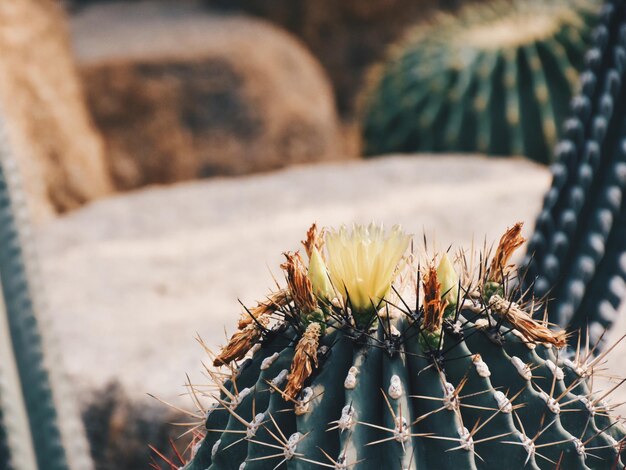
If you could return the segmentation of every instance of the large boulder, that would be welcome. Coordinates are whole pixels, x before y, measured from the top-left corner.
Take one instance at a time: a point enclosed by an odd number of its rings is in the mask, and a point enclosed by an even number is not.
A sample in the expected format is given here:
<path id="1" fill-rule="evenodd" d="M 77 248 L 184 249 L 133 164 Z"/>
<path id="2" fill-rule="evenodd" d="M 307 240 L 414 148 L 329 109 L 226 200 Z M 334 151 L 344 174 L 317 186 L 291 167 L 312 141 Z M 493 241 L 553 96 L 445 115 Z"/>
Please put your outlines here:
<path id="1" fill-rule="evenodd" d="M 427 19 L 436 11 L 454 9 L 462 4 L 479 0 L 282 0 L 197 0 L 214 9 L 247 13 L 270 21 L 286 29 L 301 39 L 311 50 L 326 69 L 334 85 L 336 98 L 340 112 L 349 120 L 354 112 L 356 98 L 367 69 L 374 63 L 383 58 L 384 53 L 389 44 L 402 37 L 406 27 Z M 65 0 L 76 12 L 90 5 L 108 0 Z"/>
<path id="2" fill-rule="evenodd" d="M 339 155 L 338 123 L 330 85 L 321 67 L 300 43 L 288 34 L 264 22 L 243 17 L 210 15 L 202 8 L 187 4 L 139 2 L 135 4 L 111 4 L 94 6 L 81 11 L 73 20 L 74 42 L 92 113 L 106 140 L 113 177 L 118 188 L 127 189 L 153 183 L 166 183 L 214 175 L 234 175 L 278 168 L 289 164 L 334 159 Z"/>
<path id="3" fill-rule="evenodd" d="M 190 422 L 190 416 L 168 407 L 154 399 L 150 400 L 131 398 L 119 383 L 112 381 L 101 388 L 82 395 L 83 420 L 96 470 L 133 470 L 149 468 L 149 462 L 164 464 L 157 452 L 170 461 L 181 464 L 176 455 L 176 451 L 183 453 L 193 437 L 189 434 L 181 436 L 186 430 L 169 424 L 175 422 Z"/>
<path id="4" fill-rule="evenodd" d="M 110 191 L 111 186 L 104 160 L 102 140 L 91 123 L 73 61 L 63 12 L 55 0 L 0 1 L 0 117 L 7 126 L 7 136 L 20 166 L 34 217 L 38 220 L 45 219 L 54 213 L 71 209 Z"/>

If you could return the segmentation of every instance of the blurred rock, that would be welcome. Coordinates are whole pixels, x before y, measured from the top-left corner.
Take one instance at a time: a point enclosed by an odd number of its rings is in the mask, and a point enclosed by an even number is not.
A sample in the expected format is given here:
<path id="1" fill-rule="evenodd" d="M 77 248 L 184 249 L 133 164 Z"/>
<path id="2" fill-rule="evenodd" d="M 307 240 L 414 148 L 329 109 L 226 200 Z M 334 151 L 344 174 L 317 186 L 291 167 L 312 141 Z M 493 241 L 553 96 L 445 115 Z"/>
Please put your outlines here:
<path id="1" fill-rule="evenodd" d="M 264 22 L 243 17 L 213 15 L 194 5 L 163 2 L 139 2 L 131 4 L 105 4 L 85 9 L 73 19 L 74 42 L 92 113 L 106 140 L 112 173 L 117 187 L 123 189 L 133 188 L 153 183 L 166 183 L 215 175 L 233 175 L 275 169 L 289 164 L 333 159 L 340 155 L 338 125 L 331 87 L 321 67 L 300 43 L 288 34 Z"/>
<path id="2" fill-rule="evenodd" d="M 177 463 L 176 453 L 171 444 L 175 444 L 178 452 L 183 453 L 191 439 L 191 435 L 178 439 L 188 428 L 175 427 L 171 423 L 175 422 L 182 423 L 191 422 L 189 417 L 153 399 L 135 397 L 131 399 L 118 382 L 111 382 L 101 389 L 89 394 L 83 409 L 83 418 L 96 470 L 134 470 L 148 468 L 151 457 L 160 463 L 166 463 L 151 450 L 150 446 L 162 453 L 165 458 Z"/>
<path id="3" fill-rule="evenodd" d="M 464 0 L 260 0 L 203 0 L 211 7 L 245 12 L 271 21 L 285 28 L 300 38 L 315 54 L 327 70 L 335 88 L 337 102 L 342 115 L 348 118 L 355 112 L 356 99 L 368 69 L 372 64 L 382 59 L 388 46 L 403 36 L 407 27 L 428 19 L 431 14 L 442 9 L 449 10 L 469 1 Z"/>
<path id="4" fill-rule="evenodd" d="M 480 0 L 275 0 L 198 0 L 213 9 L 250 14 L 270 21 L 286 29 L 298 37 L 310 48 L 326 69 L 333 83 L 337 103 L 342 116 L 350 120 L 355 111 L 356 99 L 367 69 L 382 58 L 388 45 L 402 37 L 406 27 L 428 19 L 433 12 L 441 10 L 453 10 L 462 4 Z M 64 0 L 74 12 L 94 4 L 112 0 Z M 138 0 L 117 0 L 131 3 Z"/>
<path id="5" fill-rule="evenodd" d="M 55 0 L 0 1 L 0 116 L 7 121 L 9 141 L 19 161 L 34 217 L 39 220 L 49 217 L 54 213 L 68 210 L 109 192 L 111 187 L 104 161 L 102 141 L 90 121 L 71 54 L 66 25 L 63 13 Z"/>

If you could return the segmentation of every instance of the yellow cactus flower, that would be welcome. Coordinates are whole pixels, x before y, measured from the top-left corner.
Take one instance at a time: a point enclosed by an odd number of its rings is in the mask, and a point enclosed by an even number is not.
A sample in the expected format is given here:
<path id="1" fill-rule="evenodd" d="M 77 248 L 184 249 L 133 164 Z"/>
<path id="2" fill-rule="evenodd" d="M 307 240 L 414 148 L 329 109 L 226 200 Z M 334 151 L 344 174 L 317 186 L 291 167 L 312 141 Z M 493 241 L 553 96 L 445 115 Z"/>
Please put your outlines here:
<path id="1" fill-rule="evenodd" d="M 411 237 L 403 232 L 399 226 L 394 226 L 387 235 L 382 225 L 371 224 L 369 226 L 355 225 L 350 232 L 344 225 L 338 231 L 329 231 L 326 235 L 327 265 L 330 278 L 335 289 L 343 298 L 345 303 L 348 299 L 357 323 L 368 322 L 382 305 L 382 301 L 389 293 L 392 283 L 398 272 L 398 267 L 409 245 Z"/>
<path id="2" fill-rule="evenodd" d="M 308 273 L 308 277 L 311 283 L 314 294 L 320 299 L 330 301 L 336 297 L 335 293 L 329 278 L 328 272 L 326 266 L 322 253 L 324 242 L 324 229 L 320 232 L 317 228 L 317 224 L 313 223 L 307 232 L 307 237 L 302 243 L 305 249 L 309 259 Z"/>
<path id="3" fill-rule="evenodd" d="M 329 301 L 335 297 L 335 293 L 329 278 L 329 276 L 326 265 L 320 252 L 316 247 L 312 247 L 309 261 L 308 272 L 308 277 L 310 280 L 314 294 L 319 298 L 325 299 Z"/>
<path id="4" fill-rule="evenodd" d="M 447 301 L 448 305 L 456 305 L 459 293 L 459 277 L 452 263 L 446 253 L 444 253 L 437 267 L 437 278 L 441 285 L 442 299 Z"/>

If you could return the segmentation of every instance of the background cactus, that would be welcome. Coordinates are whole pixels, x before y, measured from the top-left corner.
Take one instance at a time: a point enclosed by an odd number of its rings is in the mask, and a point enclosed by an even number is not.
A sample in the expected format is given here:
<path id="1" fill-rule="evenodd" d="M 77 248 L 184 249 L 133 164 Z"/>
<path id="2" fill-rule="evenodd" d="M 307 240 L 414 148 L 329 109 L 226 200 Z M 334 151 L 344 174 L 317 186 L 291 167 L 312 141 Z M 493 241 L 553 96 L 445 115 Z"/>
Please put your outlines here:
<path id="1" fill-rule="evenodd" d="M 528 1 L 500 1 L 469 5 L 454 16 L 441 16 L 429 26 L 421 26 L 402 43 L 392 49 L 389 60 L 374 71 L 372 83 L 364 97 L 362 125 L 364 152 L 369 155 L 397 152 L 438 152 L 442 151 L 479 152 L 495 155 L 523 155 L 542 163 L 550 162 L 552 148 L 558 137 L 557 125 L 567 116 L 569 101 L 576 87 L 577 73 L 581 68 L 599 6 L 597 1 L 559 0 L 555 1 L 532 0 Z"/>
<path id="2" fill-rule="evenodd" d="M 586 333 L 588 327 L 591 341 L 595 344 L 616 318 L 618 305 L 624 296 L 624 281 L 626 277 L 626 205 L 623 198 L 626 185 L 626 44 L 626 4 L 622 1 L 614 1 L 606 4 L 601 13 L 601 22 L 595 31 L 593 45 L 586 55 L 586 68 L 581 77 L 581 92 L 573 99 L 571 117 L 564 122 L 564 137 L 556 148 L 552 186 L 545 196 L 543 208 L 537 220 L 534 234 L 530 240 L 527 257 L 524 263 L 526 285 L 533 288 L 536 295 L 549 297 L 548 309 L 550 321 Z"/>
<path id="3" fill-rule="evenodd" d="M 41 289 L 36 281 L 32 254 L 29 250 L 28 234 L 23 197 L 20 190 L 16 165 L 4 132 L 4 121 L 0 118 L 0 367 L 0 469 L 5 470 L 44 470 L 91 469 L 92 465 L 74 402 L 68 395 L 53 346 L 44 334 L 50 334 L 40 314 L 42 306 L 40 302 Z"/>
<path id="4" fill-rule="evenodd" d="M 412 282 L 409 269 L 397 284 L 416 294 L 413 301 L 399 297 L 391 282 L 407 260 L 402 255 L 410 241 L 397 229 L 385 236 L 379 227 L 356 227 L 351 233 L 343 229 L 324 238 L 312 227 L 304 243 L 310 260 L 308 270 L 295 254 L 288 254 L 284 266 L 288 285 L 242 315 L 238 330 L 212 362 L 229 366 L 220 370 L 206 369 L 214 382 L 210 387 L 191 387 L 195 398 L 204 394 L 217 400 L 209 410 L 200 409 L 196 429 L 204 433 L 185 469 L 350 468 L 501 468 L 504 463 L 511 468 L 623 468 L 621 455 L 625 431 L 620 422 L 609 416 L 610 407 L 603 401 L 608 394 L 593 389 L 594 366 L 599 362 L 588 350 L 577 350 L 570 361 L 566 358 L 564 331 L 553 331 L 511 301 L 519 296 L 508 271 L 510 254 L 523 241 L 518 223 L 503 236 L 490 264 L 481 263 L 475 275 L 461 252 L 454 267 L 447 256 L 441 256 L 437 270 L 434 261 Z M 327 280 L 331 280 L 336 297 L 329 293 Z"/>

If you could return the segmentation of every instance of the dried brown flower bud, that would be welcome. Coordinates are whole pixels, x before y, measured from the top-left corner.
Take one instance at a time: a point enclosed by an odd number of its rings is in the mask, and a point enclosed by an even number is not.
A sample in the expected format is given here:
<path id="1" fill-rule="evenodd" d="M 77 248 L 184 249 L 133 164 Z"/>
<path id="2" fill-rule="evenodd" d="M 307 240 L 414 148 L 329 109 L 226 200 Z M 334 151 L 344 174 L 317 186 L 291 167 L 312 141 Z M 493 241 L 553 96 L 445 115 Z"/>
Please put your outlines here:
<path id="1" fill-rule="evenodd" d="M 313 248 L 316 248 L 321 254 L 323 249 L 324 243 L 324 230 L 318 232 L 316 223 L 313 223 L 307 232 L 306 240 L 301 241 L 310 260 L 312 254 Z"/>
<path id="2" fill-rule="evenodd" d="M 423 280 L 424 292 L 424 311 L 423 328 L 430 332 L 435 332 L 441 329 L 445 307 L 447 306 L 447 301 L 441 298 L 441 285 L 438 280 L 437 275 L 437 271 L 434 265 L 431 265 Z"/>
<path id="3" fill-rule="evenodd" d="M 252 347 L 260 339 L 263 330 L 269 323 L 270 319 L 268 315 L 264 315 L 256 318 L 256 322 L 251 322 L 244 328 L 239 330 L 232 335 L 227 345 L 223 347 L 220 353 L 213 362 L 214 366 L 219 366 L 228 364 L 232 361 L 242 359 Z"/>
<path id="4" fill-rule="evenodd" d="M 238 322 L 238 329 L 241 330 L 250 324 L 254 322 L 253 318 L 258 318 L 264 315 L 268 315 L 278 310 L 287 305 L 290 301 L 289 293 L 286 289 L 282 289 L 270 294 L 266 300 L 262 302 L 258 302 L 257 306 L 250 309 L 242 314 Z"/>
<path id="5" fill-rule="evenodd" d="M 498 295 L 493 295 L 489 301 L 489 306 L 491 310 L 503 317 L 517 330 L 530 340 L 543 343 L 548 343 L 560 348 L 564 347 L 566 344 L 567 333 L 563 330 L 554 331 L 549 328 L 546 322 L 536 320 L 531 317 L 531 315 L 524 311 L 515 303 L 504 299 Z"/>
<path id="6" fill-rule="evenodd" d="M 525 242 L 525 238 L 521 234 L 523 223 L 518 221 L 514 226 L 506 231 L 501 238 L 494 257 L 489 268 L 489 272 L 488 281 L 502 283 L 504 279 L 503 278 L 510 271 L 511 267 L 508 263 L 514 251 Z"/>
<path id="7" fill-rule="evenodd" d="M 290 295 L 297 307 L 304 313 L 309 313 L 318 308 L 317 300 L 313 292 L 311 282 L 307 275 L 307 271 L 298 252 L 292 253 L 283 253 L 287 261 L 280 266 L 287 274 L 287 279 Z"/>
<path id="8" fill-rule="evenodd" d="M 317 356 L 317 350 L 319 346 L 319 340 L 321 333 L 321 324 L 314 322 L 309 324 L 305 332 L 296 346 L 290 372 L 284 394 L 295 400 L 305 381 L 312 373 L 314 369 L 318 365 Z"/>

